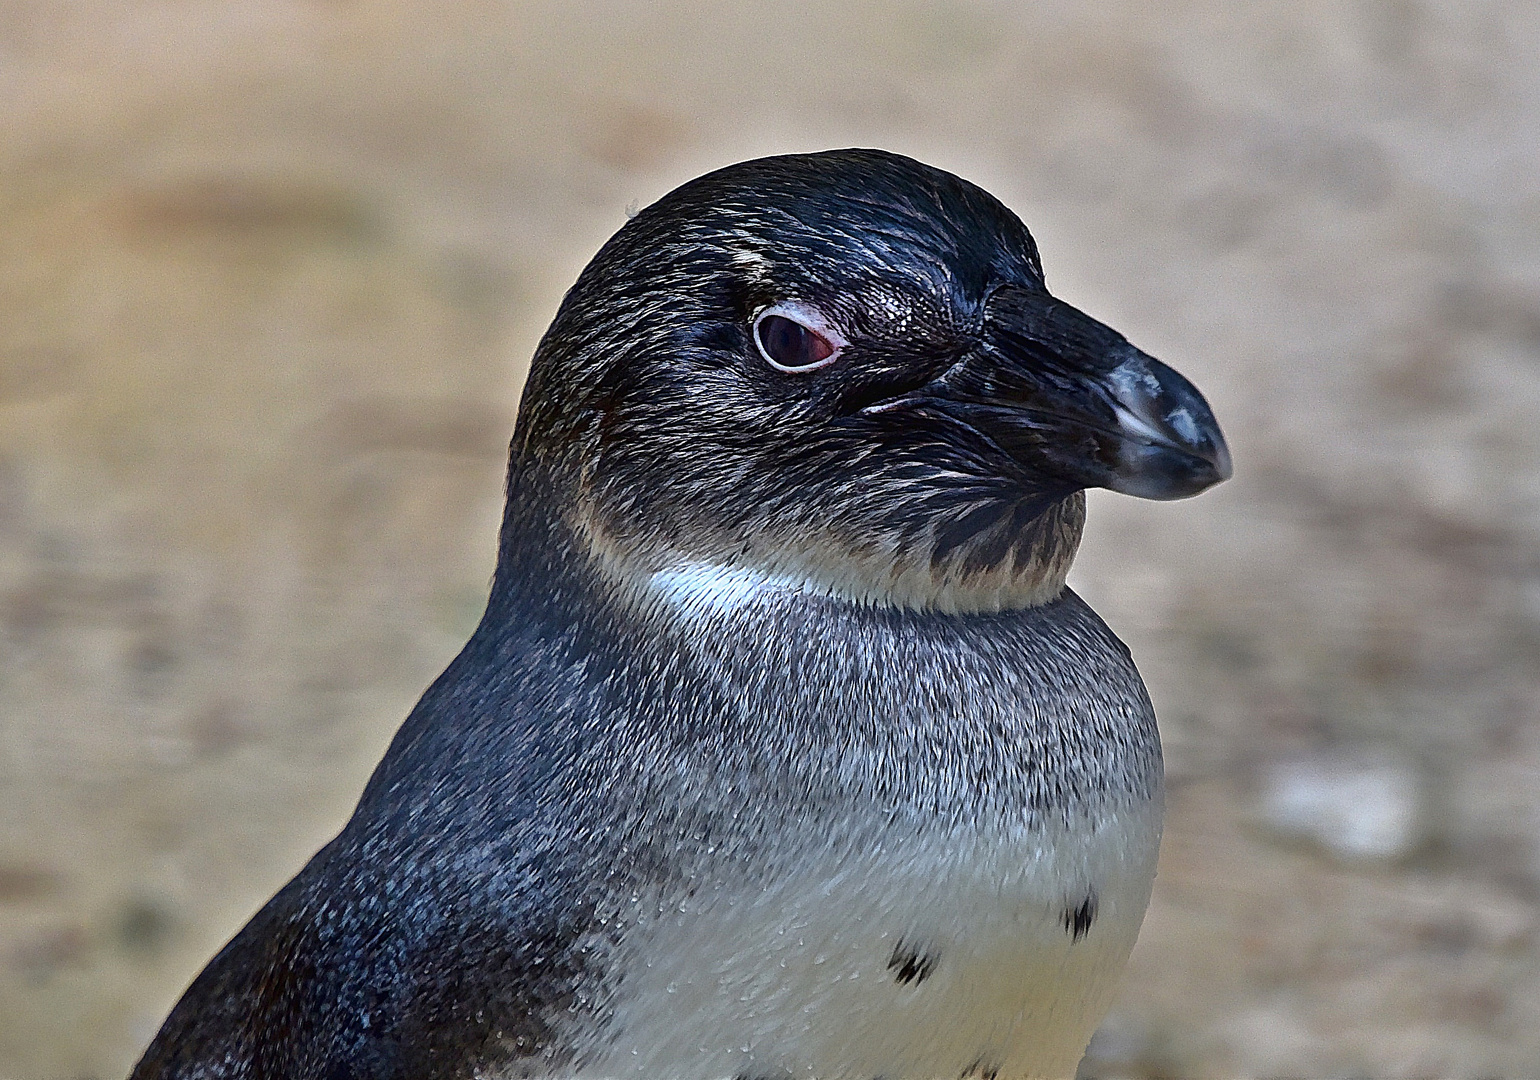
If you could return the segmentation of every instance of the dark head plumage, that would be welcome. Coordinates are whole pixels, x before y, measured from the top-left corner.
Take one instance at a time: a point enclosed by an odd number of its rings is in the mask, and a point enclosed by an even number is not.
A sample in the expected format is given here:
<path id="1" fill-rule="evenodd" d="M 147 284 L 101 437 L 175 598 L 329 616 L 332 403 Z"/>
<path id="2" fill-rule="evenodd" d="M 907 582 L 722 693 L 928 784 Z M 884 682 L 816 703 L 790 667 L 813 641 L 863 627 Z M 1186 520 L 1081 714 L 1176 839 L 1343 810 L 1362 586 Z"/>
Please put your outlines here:
<path id="1" fill-rule="evenodd" d="M 684 564 L 755 573 L 870 602 L 957 611 L 1027 606 L 1057 596 L 1079 539 L 1086 486 L 1105 486 L 1156 499 L 1192 494 L 1229 474 L 1226 446 L 1206 402 L 1190 384 L 1109 329 L 1047 294 L 1035 242 L 1021 221 L 994 197 L 958 177 L 901 156 L 873 150 L 846 150 L 749 161 L 697 178 L 642 211 L 608 242 L 572 287 L 534 359 L 515 438 L 509 495 L 518 500 L 521 469 L 535 466 L 555 482 L 592 554 L 623 584 Z"/>

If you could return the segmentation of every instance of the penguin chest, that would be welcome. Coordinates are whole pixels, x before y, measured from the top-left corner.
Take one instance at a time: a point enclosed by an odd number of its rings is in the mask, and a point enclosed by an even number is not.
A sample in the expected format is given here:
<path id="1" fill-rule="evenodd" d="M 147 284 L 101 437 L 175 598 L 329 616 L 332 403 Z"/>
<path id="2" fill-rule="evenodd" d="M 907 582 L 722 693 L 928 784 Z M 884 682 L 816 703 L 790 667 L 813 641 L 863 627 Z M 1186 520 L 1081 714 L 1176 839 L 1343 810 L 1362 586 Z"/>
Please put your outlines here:
<path id="1" fill-rule="evenodd" d="M 810 843 L 804 856 L 750 886 L 721 884 L 699 887 L 629 934 L 604 1047 L 593 1056 L 594 1075 L 693 1078 L 872 1078 L 1070 1076 L 1108 1005 L 1147 906 L 1159 843 L 1159 808 L 1154 802 L 1055 827 L 989 835 L 966 831 L 878 836 L 863 844 Z"/>

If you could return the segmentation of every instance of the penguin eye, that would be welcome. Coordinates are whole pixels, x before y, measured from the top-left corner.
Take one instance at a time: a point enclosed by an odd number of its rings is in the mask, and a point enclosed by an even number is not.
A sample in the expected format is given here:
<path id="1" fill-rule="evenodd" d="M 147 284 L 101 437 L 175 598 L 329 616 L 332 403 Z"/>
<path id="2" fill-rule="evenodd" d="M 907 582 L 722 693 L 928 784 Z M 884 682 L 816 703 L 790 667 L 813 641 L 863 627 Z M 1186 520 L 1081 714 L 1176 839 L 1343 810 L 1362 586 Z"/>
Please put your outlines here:
<path id="1" fill-rule="evenodd" d="M 761 320 L 758 326 L 758 342 L 765 355 L 778 367 L 788 370 L 807 368 L 831 356 L 834 350 L 832 345 L 812 330 L 784 316 L 772 315 Z"/>
<path id="2" fill-rule="evenodd" d="M 826 365 L 835 359 L 844 342 L 836 333 L 823 325 L 816 312 L 788 304 L 783 304 L 761 311 L 754 322 L 754 337 L 762 356 L 776 369 L 785 372 L 806 372 Z"/>

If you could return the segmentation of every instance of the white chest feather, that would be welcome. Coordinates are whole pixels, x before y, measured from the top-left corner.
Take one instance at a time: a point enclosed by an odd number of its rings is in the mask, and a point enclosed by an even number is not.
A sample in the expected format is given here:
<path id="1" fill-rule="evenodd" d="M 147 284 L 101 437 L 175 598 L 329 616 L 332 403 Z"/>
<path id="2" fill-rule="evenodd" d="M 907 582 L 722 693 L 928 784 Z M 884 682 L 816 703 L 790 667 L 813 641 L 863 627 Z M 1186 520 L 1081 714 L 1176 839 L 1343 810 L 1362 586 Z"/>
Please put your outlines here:
<path id="1" fill-rule="evenodd" d="M 846 1079 L 1071 1077 L 1095 1026 L 1108 1006 L 1147 905 L 1159 843 L 1159 807 L 1153 803 L 1068 826 L 991 836 L 886 833 L 883 843 L 854 850 L 829 842 L 757 890 L 705 886 L 674 907 L 636 926 L 616 989 L 603 1046 L 590 1048 L 582 1075 L 714 1080 L 733 1077 Z"/>

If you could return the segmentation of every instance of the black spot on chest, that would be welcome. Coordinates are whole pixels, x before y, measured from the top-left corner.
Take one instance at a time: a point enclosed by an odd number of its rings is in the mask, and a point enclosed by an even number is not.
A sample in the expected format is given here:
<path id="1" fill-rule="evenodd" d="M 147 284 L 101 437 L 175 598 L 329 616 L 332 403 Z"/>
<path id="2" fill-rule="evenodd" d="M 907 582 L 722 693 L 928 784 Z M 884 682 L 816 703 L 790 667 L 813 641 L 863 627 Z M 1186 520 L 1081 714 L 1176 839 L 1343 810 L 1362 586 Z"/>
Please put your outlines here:
<path id="1" fill-rule="evenodd" d="M 937 953 L 929 952 L 901 940 L 895 947 L 887 965 L 889 970 L 894 972 L 895 981 L 901 985 L 917 984 L 926 980 L 933 972 L 939 959 Z"/>
<path id="2" fill-rule="evenodd" d="M 1088 933 L 1095 921 L 1098 909 L 1098 900 L 1094 890 L 1089 890 L 1079 905 L 1074 907 L 1066 906 L 1062 916 L 1062 924 L 1072 938 L 1072 942 L 1077 942 Z"/>

